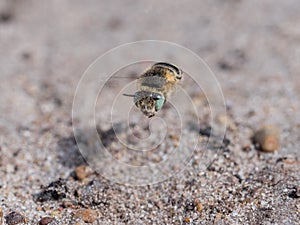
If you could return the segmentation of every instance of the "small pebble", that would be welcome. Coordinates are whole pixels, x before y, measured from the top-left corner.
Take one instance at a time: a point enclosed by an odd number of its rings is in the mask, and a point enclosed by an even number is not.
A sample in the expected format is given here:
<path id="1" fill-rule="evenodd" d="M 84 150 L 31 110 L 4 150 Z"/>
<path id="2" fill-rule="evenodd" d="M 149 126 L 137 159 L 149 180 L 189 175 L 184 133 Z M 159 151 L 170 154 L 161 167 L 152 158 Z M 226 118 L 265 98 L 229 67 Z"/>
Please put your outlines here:
<path id="1" fill-rule="evenodd" d="M 176 149 L 179 145 L 180 137 L 176 135 L 169 135 L 169 137 L 172 141 L 173 139 L 173 144 Z"/>
<path id="2" fill-rule="evenodd" d="M 5 220 L 8 225 L 14 225 L 22 223 L 26 223 L 26 220 L 24 216 L 17 212 L 14 211 L 5 216 Z"/>
<path id="3" fill-rule="evenodd" d="M 62 216 L 60 211 L 58 210 L 53 210 L 52 212 L 51 210 L 51 215 L 54 217 L 61 218 Z"/>
<path id="4" fill-rule="evenodd" d="M 46 225 L 51 223 L 54 219 L 53 217 L 46 217 L 42 218 L 39 222 L 39 225 Z"/>
<path id="5" fill-rule="evenodd" d="M 190 223 L 191 221 L 192 220 L 188 217 L 186 217 L 185 220 L 186 223 Z"/>
<path id="6" fill-rule="evenodd" d="M 251 145 L 249 144 L 245 144 L 244 146 L 243 144 L 242 150 L 246 152 L 249 152 L 251 149 Z"/>
<path id="7" fill-rule="evenodd" d="M 74 214 L 74 217 L 77 218 L 81 218 L 84 222 L 89 223 L 93 223 L 97 218 L 97 212 L 95 210 L 89 209 L 81 209 L 77 210 Z"/>
<path id="8" fill-rule="evenodd" d="M 85 178 L 92 174 L 93 172 L 91 168 L 85 165 L 81 165 L 81 166 L 76 167 L 75 172 L 76 178 L 81 181 Z"/>
<path id="9" fill-rule="evenodd" d="M 75 203 L 69 200 L 65 200 L 64 202 L 63 200 L 62 207 L 65 208 L 74 208 L 75 207 Z"/>
<path id="10" fill-rule="evenodd" d="M 201 203 L 197 203 L 196 208 L 197 206 L 197 211 L 200 212 L 203 210 L 203 205 Z"/>
<path id="11" fill-rule="evenodd" d="M 0 208 L 0 224 L 2 225 L 3 223 L 3 211 L 1 207 Z"/>
<path id="12" fill-rule="evenodd" d="M 254 143 L 258 145 L 260 149 L 261 150 L 265 152 L 273 152 L 278 149 L 279 145 L 279 131 L 277 127 L 273 126 L 265 126 L 254 133 L 253 139 Z"/>
<path id="13" fill-rule="evenodd" d="M 179 141 L 180 139 L 181 138 L 177 135 L 171 135 L 173 134 L 169 135 L 169 138 L 175 141 Z"/>
<path id="14" fill-rule="evenodd" d="M 215 217 L 215 221 L 217 221 L 221 219 L 222 218 L 222 214 L 221 213 L 217 213 Z"/>

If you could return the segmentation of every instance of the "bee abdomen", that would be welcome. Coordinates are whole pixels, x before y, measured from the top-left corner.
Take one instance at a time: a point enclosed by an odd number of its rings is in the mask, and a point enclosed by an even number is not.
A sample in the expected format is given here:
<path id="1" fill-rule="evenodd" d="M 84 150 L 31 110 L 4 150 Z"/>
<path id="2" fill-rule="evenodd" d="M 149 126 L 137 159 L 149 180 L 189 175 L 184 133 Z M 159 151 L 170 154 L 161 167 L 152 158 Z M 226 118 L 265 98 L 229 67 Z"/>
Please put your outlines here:
<path id="1" fill-rule="evenodd" d="M 177 79 L 181 79 L 182 77 L 182 70 L 179 69 L 176 65 L 165 62 L 159 62 L 155 64 L 151 67 L 160 67 L 168 69 L 168 70 L 173 72 Z"/>

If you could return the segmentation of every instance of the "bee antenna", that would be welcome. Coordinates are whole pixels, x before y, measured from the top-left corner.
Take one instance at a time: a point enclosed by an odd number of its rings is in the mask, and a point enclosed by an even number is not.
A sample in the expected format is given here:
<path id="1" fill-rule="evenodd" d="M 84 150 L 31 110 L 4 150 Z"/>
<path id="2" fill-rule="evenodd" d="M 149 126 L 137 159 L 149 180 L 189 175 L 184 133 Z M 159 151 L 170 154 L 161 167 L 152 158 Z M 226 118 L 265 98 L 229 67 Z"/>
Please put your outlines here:
<path id="1" fill-rule="evenodd" d="M 131 97 L 135 97 L 135 95 L 133 94 L 123 94 L 123 96 Z"/>

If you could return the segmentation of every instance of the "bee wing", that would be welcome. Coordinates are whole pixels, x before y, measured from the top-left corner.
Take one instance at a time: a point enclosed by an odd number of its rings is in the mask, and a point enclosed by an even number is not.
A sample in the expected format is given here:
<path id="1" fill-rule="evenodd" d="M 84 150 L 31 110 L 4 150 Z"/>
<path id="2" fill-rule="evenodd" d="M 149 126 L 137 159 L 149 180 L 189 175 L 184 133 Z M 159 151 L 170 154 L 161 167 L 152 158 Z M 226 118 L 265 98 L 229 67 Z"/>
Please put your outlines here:
<path id="1" fill-rule="evenodd" d="M 128 76 L 113 76 L 109 78 L 110 79 L 106 81 L 105 86 L 109 87 L 110 88 L 122 87 L 131 82 L 137 79 L 137 75 L 133 76 L 135 75 L 132 75 Z"/>

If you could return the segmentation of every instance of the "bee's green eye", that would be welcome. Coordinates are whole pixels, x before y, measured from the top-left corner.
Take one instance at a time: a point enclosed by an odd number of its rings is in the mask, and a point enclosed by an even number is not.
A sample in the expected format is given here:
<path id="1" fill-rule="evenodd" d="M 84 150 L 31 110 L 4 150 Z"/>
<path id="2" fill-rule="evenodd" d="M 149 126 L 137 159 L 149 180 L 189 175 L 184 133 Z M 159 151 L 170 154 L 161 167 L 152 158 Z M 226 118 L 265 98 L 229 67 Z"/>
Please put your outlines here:
<path id="1" fill-rule="evenodd" d="M 155 105 L 155 110 L 157 111 L 161 109 L 165 101 L 165 99 L 166 98 L 162 97 L 158 99 L 157 98 Z"/>

